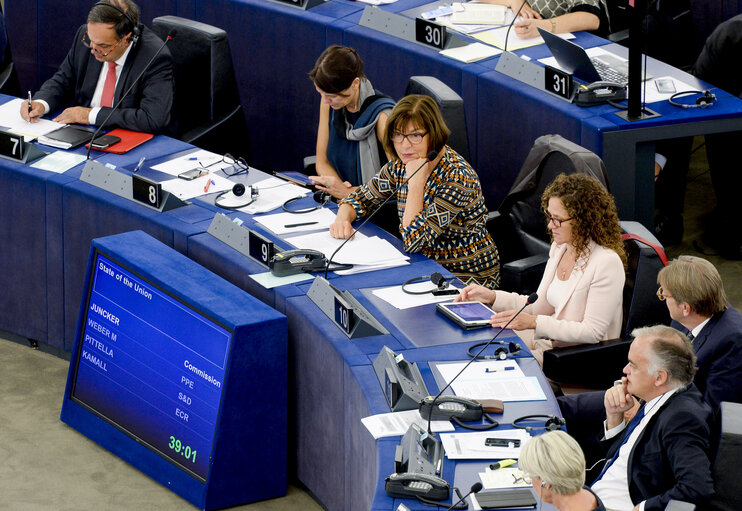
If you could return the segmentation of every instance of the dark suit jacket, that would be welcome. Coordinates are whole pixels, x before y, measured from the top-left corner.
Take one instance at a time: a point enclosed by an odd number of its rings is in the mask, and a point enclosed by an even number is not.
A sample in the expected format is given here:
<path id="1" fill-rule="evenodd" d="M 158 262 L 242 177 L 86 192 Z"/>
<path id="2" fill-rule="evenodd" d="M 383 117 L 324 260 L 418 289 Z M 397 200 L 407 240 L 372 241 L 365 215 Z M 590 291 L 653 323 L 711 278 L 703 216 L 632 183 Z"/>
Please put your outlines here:
<path id="1" fill-rule="evenodd" d="M 713 492 L 709 458 L 712 412 L 695 386 L 691 385 L 686 389 L 678 391 L 669 398 L 658 412 L 654 414 L 640 435 L 629 456 L 628 467 L 629 493 L 634 506 L 646 500 L 645 511 L 662 511 L 671 499 L 689 502 L 701 505 L 709 499 Z M 623 434 L 609 440 L 608 460 L 620 446 Z"/>
<path id="2" fill-rule="evenodd" d="M 693 343 L 698 360 L 698 370 L 695 376 L 694 382 L 703 395 L 705 400 L 715 411 L 719 408 L 721 401 L 726 401 L 742 403 L 742 313 L 730 307 L 725 311 L 714 315 L 703 328 Z M 674 321 L 671 326 L 687 334 L 688 330 L 678 323 Z"/>
<path id="3" fill-rule="evenodd" d="M 105 127 L 110 128 L 118 127 L 150 133 L 169 132 L 174 87 L 172 65 L 172 57 L 168 49 L 164 48 L 111 117 Z M 93 57 L 90 50 L 81 42 L 87 26 L 83 25 L 77 31 L 73 45 L 59 69 L 51 78 L 44 83 L 33 99 L 41 99 L 49 103 L 51 113 L 70 106 L 89 107 L 103 64 Z M 162 45 L 162 41 L 147 27 L 143 27 L 142 36 L 130 51 L 118 80 L 114 96 L 114 106 Z M 96 118 L 96 125 L 100 125 L 112 110 L 107 107 L 102 107 Z"/>

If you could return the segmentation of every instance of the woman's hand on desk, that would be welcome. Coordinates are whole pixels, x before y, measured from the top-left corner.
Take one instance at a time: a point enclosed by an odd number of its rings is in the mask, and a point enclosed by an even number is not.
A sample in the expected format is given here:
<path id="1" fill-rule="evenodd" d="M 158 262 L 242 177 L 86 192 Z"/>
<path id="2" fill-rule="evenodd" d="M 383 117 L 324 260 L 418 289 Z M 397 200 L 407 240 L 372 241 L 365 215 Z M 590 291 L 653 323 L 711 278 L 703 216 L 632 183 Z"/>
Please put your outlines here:
<path id="1" fill-rule="evenodd" d="M 342 182 L 338 177 L 334 176 L 325 175 L 323 176 L 309 176 L 309 178 L 319 190 L 326 192 L 336 199 L 341 199 L 345 198 L 357 188 L 352 186 L 349 181 Z"/>
<path id="2" fill-rule="evenodd" d="M 462 289 L 459 295 L 454 300 L 455 302 L 470 301 L 476 301 L 484 303 L 488 305 L 493 305 L 495 298 L 495 291 L 476 284 L 471 284 Z"/>
<path id="3" fill-rule="evenodd" d="M 329 232 L 333 238 L 346 239 L 350 237 L 353 233 L 352 221 L 356 220 L 356 214 L 354 209 L 347 204 L 341 204 L 338 209 L 337 215 L 335 221 L 330 225 Z"/>
<path id="4" fill-rule="evenodd" d="M 490 323 L 493 327 L 497 327 L 504 328 L 512 318 L 512 322 L 507 327 L 514 330 L 519 330 L 536 329 L 536 316 L 526 313 L 521 313 L 518 315 L 518 310 L 511 310 L 498 313 L 492 316 Z"/>
<path id="5" fill-rule="evenodd" d="M 516 35 L 523 39 L 527 39 L 534 38 L 540 36 L 538 29 L 539 25 L 548 30 L 551 29 L 539 24 L 540 20 L 534 19 L 521 19 L 514 24 L 513 27 Z"/>

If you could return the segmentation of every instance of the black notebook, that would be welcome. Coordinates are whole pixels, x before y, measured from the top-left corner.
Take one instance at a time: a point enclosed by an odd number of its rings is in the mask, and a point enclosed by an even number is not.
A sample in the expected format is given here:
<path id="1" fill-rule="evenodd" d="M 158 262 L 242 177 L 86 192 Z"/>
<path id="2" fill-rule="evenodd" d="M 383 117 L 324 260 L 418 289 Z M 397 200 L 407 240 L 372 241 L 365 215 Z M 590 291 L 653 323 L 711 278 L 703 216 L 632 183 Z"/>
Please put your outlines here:
<path id="1" fill-rule="evenodd" d="M 477 501 L 482 509 L 527 509 L 535 507 L 537 502 L 531 490 L 526 488 L 522 489 L 499 490 L 475 493 L 475 497 Z"/>
<path id="2" fill-rule="evenodd" d="M 70 149 L 81 145 L 90 141 L 94 132 L 79 127 L 65 126 L 38 138 L 38 142 L 42 144 L 63 149 Z"/>

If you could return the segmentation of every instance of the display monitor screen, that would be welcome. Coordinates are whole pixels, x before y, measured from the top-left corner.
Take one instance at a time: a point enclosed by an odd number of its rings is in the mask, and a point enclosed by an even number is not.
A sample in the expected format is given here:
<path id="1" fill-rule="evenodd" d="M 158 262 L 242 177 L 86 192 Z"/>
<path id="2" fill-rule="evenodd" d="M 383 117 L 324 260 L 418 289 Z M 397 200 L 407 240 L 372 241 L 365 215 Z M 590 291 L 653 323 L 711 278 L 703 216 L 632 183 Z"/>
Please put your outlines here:
<path id="1" fill-rule="evenodd" d="M 100 252 L 96 251 L 83 320 L 77 351 L 74 355 L 76 367 L 71 394 L 71 398 L 201 481 L 206 480 L 220 405 L 232 336 L 231 331 Z"/>

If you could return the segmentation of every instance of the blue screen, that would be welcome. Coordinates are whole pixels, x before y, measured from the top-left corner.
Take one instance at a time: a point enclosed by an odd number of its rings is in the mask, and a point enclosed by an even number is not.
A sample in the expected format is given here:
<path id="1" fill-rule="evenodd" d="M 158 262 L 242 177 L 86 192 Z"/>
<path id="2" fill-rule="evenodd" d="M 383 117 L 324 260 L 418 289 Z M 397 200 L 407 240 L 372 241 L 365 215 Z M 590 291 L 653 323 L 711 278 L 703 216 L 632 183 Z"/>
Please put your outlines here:
<path id="1" fill-rule="evenodd" d="M 223 387 L 232 333 L 100 253 L 96 252 L 81 336 L 76 357 L 77 369 L 71 397 L 200 480 L 206 480 Z"/>

